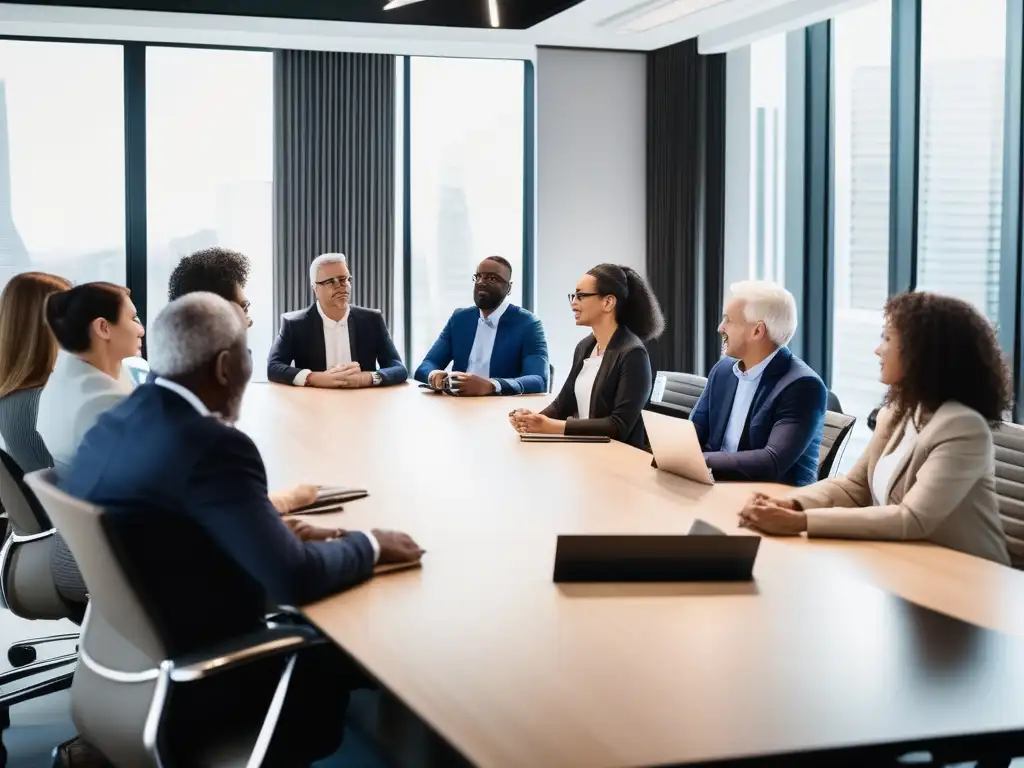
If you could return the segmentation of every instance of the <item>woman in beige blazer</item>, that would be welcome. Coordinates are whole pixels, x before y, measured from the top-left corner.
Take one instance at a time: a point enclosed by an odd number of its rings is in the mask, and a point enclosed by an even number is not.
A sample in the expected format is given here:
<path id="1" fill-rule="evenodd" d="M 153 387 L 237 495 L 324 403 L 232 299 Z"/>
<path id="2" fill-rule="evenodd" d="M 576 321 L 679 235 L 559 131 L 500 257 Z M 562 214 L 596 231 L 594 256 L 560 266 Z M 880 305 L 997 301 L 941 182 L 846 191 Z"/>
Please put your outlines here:
<path id="1" fill-rule="evenodd" d="M 778 499 L 756 494 L 740 513 L 741 525 L 769 534 L 893 540 L 923 540 L 1008 565 L 1009 559 L 997 506 L 994 448 L 991 428 L 998 423 L 1011 402 L 1011 377 L 991 323 L 971 306 L 961 300 L 924 292 L 895 295 L 886 303 L 884 337 L 876 352 L 880 360 L 881 381 L 889 386 L 884 409 L 880 412 L 872 441 L 847 476 L 824 480 Z"/>

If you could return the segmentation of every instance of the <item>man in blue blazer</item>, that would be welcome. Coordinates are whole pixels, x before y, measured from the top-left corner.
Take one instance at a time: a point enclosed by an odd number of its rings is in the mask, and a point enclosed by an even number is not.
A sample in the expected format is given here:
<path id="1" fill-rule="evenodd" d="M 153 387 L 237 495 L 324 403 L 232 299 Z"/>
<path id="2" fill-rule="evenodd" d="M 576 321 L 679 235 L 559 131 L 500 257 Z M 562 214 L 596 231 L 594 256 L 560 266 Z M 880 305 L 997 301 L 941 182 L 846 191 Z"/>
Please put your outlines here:
<path id="1" fill-rule="evenodd" d="M 253 440 L 233 426 L 252 367 L 246 340 L 247 325 L 242 309 L 211 293 L 194 292 L 168 304 L 151 326 L 149 359 L 155 378 L 102 416 L 86 436 L 61 485 L 67 493 L 103 507 L 105 528 L 127 531 L 146 519 L 181 520 L 180 532 L 199 530 L 261 587 L 271 603 L 300 606 L 370 579 L 375 563 L 417 561 L 423 552 L 407 535 L 388 531 L 350 532 L 323 529 L 280 515 L 268 496 L 265 467 Z M 302 653 L 296 664 L 267 764 L 289 764 L 301 756 L 307 763 L 334 752 L 342 736 L 331 724 L 341 723 L 353 677 L 346 661 L 327 646 Z M 141 583 L 166 583 L 173 586 L 160 592 L 159 612 L 165 616 L 190 616 L 190 589 L 173 590 L 174 583 L 188 584 L 196 553 L 210 551 L 201 546 L 194 549 L 178 544 L 153 564 L 139 557 L 132 564 Z M 265 669 L 241 676 L 212 679 L 189 717 L 201 722 L 217 716 L 217 702 L 268 701 Z M 200 616 L 203 637 L 215 641 L 239 622 L 238 610 Z M 224 604 L 247 605 L 246 596 L 221 590 Z M 326 688 L 331 690 L 330 702 L 310 708 L 308 703 Z M 257 602 L 258 621 L 266 608 L 266 600 Z M 189 636 L 189 628 L 176 626 L 176 636 Z M 275 683 L 281 667 L 274 666 L 271 680 Z M 205 584 L 197 588 L 217 589 L 219 585 Z"/>
<path id="2" fill-rule="evenodd" d="M 474 276 L 474 307 L 456 310 L 416 371 L 414 378 L 440 391 L 448 378 L 451 393 L 466 396 L 535 394 L 548 392 L 550 372 L 546 339 L 541 321 L 534 314 L 508 302 L 512 272 L 510 263 L 499 255 L 481 261 Z M 444 370 L 453 362 L 453 371 L 449 379 Z"/>
<path id="3" fill-rule="evenodd" d="M 707 385 L 690 417 L 704 450 L 705 461 L 717 480 L 776 482 L 798 486 L 809 485 L 817 480 L 818 453 L 822 436 L 828 391 L 818 375 L 786 347 L 797 327 L 795 299 L 779 285 L 750 280 L 732 285 L 719 332 L 723 337 L 725 356 L 712 368 Z"/>
<path id="4" fill-rule="evenodd" d="M 396 385 L 407 381 L 408 374 L 379 311 L 355 306 L 350 303 L 352 279 L 344 254 L 322 254 L 310 266 L 310 280 L 317 300 L 311 307 L 283 315 L 279 333 L 272 347 L 267 364 L 268 380 L 278 383 L 326 388 L 353 388 Z"/>

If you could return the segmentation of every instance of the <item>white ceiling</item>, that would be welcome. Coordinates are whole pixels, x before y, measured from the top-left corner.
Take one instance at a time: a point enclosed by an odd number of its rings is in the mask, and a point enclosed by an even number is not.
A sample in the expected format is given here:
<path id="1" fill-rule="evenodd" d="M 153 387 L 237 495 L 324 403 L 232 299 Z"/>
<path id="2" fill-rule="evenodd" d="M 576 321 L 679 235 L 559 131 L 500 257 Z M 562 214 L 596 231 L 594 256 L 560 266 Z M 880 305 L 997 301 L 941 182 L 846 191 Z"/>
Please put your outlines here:
<path id="1" fill-rule="evenodd" d="M 775 32 L 788 15 L 807 14 L 809 4 L 821 10 L 839 4 L 841 0 L 722 0 L 673 22 L 640 33 L 624 33 L 620 30 L 630 21 L 654 9 L 680 0 L 587 0 L 527 30 L 474 29 L 350 23 L 25 5 L 0 3 L 0 35 L 187 43 L 198 44 L 394 53 L 402 54 L 534 59 L 537 46 L 557 46 L 648 51 L 717 30 L 715 50 L 728 50 L 730 30 L 742 30 L 744 44 L 750 41 L 752 27 L 755 31 L 762 16 Z M 842 0 L 844 6 L 864 0 Z"/>

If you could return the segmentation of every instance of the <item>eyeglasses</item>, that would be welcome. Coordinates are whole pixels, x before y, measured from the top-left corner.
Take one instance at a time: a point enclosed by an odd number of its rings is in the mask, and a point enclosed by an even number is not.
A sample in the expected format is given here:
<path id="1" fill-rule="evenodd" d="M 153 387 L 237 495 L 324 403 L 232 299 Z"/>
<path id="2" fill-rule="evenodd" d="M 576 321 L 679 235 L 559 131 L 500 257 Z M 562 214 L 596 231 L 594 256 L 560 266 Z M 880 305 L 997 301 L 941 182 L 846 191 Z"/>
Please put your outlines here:
<path id="1" fill-rule="evenodd" d="M 245 314 L 248 315 L 251 304 L 252 303 L 248 301 L 246 301 L 238 304 L 242 309 Z"/>
<path id="2" fill-rule="evenodd" d="M 492 273 L 477 273 L 471 276 L 474 284 L 481 284 L 479 283 L 494 285 L 506 284 L 508 281 L 496 274 Z"/>
<path id="3" fill-rule="evenodd" d="M 581 301 L 585 298 L 595 296 L 599 296 L 600 294 L 596 292 L 588 292 L 576 291 L 576 292 L 568 294 L 568 297 L 570 304 Z"/>
<path id="4" fill-rule="evenodd" d="M 327 287 L 334 288 L 344 286 L 350 286 L 352 283 L 352 276 L 346 276 L 344 277 L 333 277 L 320 281 L 316 281 L 314 285 L 321 287 Z"/>

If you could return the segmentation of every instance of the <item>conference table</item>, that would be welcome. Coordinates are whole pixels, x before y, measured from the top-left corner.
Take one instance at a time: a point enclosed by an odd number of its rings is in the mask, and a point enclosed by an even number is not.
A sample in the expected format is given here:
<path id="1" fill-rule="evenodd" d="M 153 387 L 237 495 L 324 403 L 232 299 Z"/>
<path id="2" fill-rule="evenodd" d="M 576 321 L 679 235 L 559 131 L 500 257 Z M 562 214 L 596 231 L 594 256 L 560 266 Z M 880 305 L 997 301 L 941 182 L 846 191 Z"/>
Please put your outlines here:
<path id="1" fill-rule="evenodd" d="M 302 609 L 309 619 L 465 762 L 481 766 L 628 766 L 758 762 L 766 764 L 865 765 L 931 744 L 976 755 L 1024 742 L 1024 573 L 932 545 L 764 537 L 750 583 L 556 584 L 551 577 L 558 534 L 685 534 L 697 518 L 735 535 L 738 510 L 753 491 L 781 492 L 780 486 L 741 484 L 701 485 L 652 468 L 651 455 L 623 444 L 522 443 L 506 418 L 513 407 L 543 408 L 550 396 L 465 399 L 432 394 L 411 384 L 385 389 L 330 391 L 253 384 L 245 396 L 240 427 L 252 436 L 264 457 L 271 489 L 307 482 L 366 488 L 371 494 L 336 515 L 310 518 L 313 523 L 353 530 L 377 528 L 407 531 L 426 551 L 422 568 L 386 575 Z"/>

